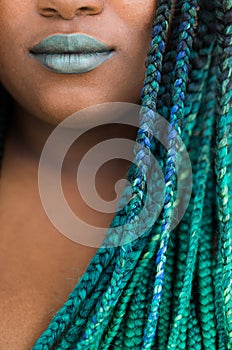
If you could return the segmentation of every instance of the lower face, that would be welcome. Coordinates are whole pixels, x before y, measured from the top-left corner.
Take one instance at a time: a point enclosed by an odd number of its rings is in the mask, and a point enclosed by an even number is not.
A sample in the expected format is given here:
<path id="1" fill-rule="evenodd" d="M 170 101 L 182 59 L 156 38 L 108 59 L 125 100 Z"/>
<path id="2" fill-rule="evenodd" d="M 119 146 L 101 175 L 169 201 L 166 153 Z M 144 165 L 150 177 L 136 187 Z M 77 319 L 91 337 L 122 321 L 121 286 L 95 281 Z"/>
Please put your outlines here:
<path id="1" fill-rule="evenodd" d="M 140 103 L 140 91 L 143 85 L 145 70 L 145 62 L 151 38 L 152 24 L 155 16 L 156 4 L 154 0 L 105 0 L 85 0 L 76 2 L 65 0 L 22 0 L 18 1 L 12 0 L 1 0 L 0 5 L 0 45 L 1 49 L 0 58 L 0 79 L 2 84 L 22 109 L 27 113 L 47 122 L 55 125 L 73 113 L 89 106 L 106 102 L 123 102 Z M 30 49 L 46 37 L 56 34 L 70 34 L 72 33 L 85 34 L 99 40 L 113 48 L 113 54 L 101 64 L 87 72 L 73 73 L 66 74 L 53 71 L 45 66 L 31 55 Z M 47 8 L 53 9 L 50 13 L 46 12 Z M 77 14 L 71 18 L 72 11 Z M 88 14 L 85 9 L 89 9 Z"/>

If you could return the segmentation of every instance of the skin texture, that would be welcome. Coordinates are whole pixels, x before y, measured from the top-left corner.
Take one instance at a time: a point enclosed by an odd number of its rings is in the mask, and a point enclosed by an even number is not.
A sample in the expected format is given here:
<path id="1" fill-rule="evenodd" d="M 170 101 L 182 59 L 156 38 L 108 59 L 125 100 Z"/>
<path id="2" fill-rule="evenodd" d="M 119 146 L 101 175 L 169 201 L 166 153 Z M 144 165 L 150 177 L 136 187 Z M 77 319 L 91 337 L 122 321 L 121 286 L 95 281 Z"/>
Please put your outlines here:
<path id="1" fill-rule="evenodd" d="M 38 118 L 56 124 L 66 116 L 75 112 L 80 109 L 94 104 L 112 101 L 123 101 L 139 103 L 139 94 L 143 82 L 145 70 L 144 62 L 149 44 L 153 19 L 155 11 L 155 0 L 148 0 L 145 7 L 142 0 L 130 1 L 112 0 L 108 1 L 98 0 L 73 1 L 57 0 L 41 0 L 37 1 L 25 0 L 18 1 L 1 1 L 0 6 L 1 11 L 0 18 L 1 31 L 0 36 L 0 45 L 4 50 L 4 54 L 0 55 L 0 78 L 3 85 L 24 109 Z M 111 59 L 87 74 L 66 76 L 61 74 L 55 74 L 47 70 L 28 54 L 28 50 L 45 37 L 54 34 L 75 32 L 91 35 L 115 49 L 115 55 Z"/>
<path id="2" fill-rule="evenodd" d="M 110 101 L 139 103 L 139 94 L 143 84 L 146 54 L 149 45 L 156 4 L 155 0 L 146 0 L 146 7 L 143 0 L 20 0 L 1 0 L 0 5 L 0 81 L 13 98 L 14 108 L 12 117 L 13 123 L 7 138 L 2 167 L 0 186 L 0 219 L 2 231 L 0 238 L 1 252 L 0 257 L 1 275 L 0 304 L 1 321 L 0 330 L 0 349 L 28 350 L 48 324 L 56 310 L 63 304 L 79 278 L 86 268 L 96 249 L 83 246 L 69 240 L 58 232 L 46 216 L 39 198 L 37 173 L 39 156 L 45 141 L 55 126 L 69 115 L 83 108 L 96 104 Z M 115 57 L 90 72 L 77 75 L 64 75 L 51 72 L 29 56 L 28 50 L 48 35 L 75 32 L 91 35 L 115 49 Z M 97 224 L 109 225 L 113 215 L 98 215 L 95 211 L 91 212 L 81 201 L 79 194 L 75 188 L 75 173 L 77 164 L 72 162 L 73 156 L 90 148 L 94 141 L 98 142 L 106 134 L 113 137 L 117 130 L 104 128 L 96 134 L 93 132 L 71 151 L 64 168 L 63 179 L 64 192 L 74 212 L 86 218 L 90 217 Z M 97 181 L 102 197 L 111 201 L 115 195 L 113 188 L 115 181 L 123 175 L 129 166 L 122 161 L 107 165 Z M 122 136 L 133 139 L 135 134 L 125 130 Z"/>

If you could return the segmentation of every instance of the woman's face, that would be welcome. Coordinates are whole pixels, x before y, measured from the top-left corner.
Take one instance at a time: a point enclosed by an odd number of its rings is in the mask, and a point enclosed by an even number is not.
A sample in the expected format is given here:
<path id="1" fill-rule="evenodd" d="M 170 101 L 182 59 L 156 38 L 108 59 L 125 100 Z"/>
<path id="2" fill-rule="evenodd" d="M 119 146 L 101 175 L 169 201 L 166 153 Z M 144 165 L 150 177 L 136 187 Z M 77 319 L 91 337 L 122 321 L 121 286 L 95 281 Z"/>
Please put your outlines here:
<path id="1" fill-rule="evenodd" d="M 24 110 L 28 113 L 52 124 L 56 124 L 72 113 L 91 105 L 107 102 L 126 102 L 139 103 L 139 96 L 143 83 L 145 71 L 145 61 L 151 37 L 152 25 L 155 16 L 156 0 L 19 0 L 0 0 L 0 79 L 2 84 Z M 73 33 L 85 34 L 102 42 L 113 50 L 104 62 L 94 68 L 96 55 L 90 63 L 88 58 L 84 65 L 93 67 L 85 72 L 66 73 L 52 70 L 38 61 L 38 56 L 32 56 L 30 50 L 44 38 L 57 34 L 75 34 Z M 59 54 L 57 63 L 62 65 Z M 49 55 L 51 65 L 51 56 L 54 52 Z"/>

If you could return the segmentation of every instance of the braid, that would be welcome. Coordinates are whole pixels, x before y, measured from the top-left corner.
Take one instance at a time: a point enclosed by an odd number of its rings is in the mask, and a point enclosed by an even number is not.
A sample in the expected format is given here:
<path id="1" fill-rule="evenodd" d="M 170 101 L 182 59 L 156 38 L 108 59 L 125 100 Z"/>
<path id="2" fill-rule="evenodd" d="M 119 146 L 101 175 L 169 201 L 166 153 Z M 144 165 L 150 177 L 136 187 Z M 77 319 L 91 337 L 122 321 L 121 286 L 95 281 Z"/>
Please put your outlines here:
<path id="1" fill-rule="evenodd" d="M 199 312 L 202 336 L 202 343 L 205 348 L 216 349 L 216 327 L 214 299 L 213 280 L 212 274 L 214 257 L 213 254 L 214 224 L 213 217 L 214 214 L 212 205 L 215 201 L 213 188 L 215 188 L 215 180 L 212 176 L 212 173 L 208 172 L 208 176 L 207 180 L 205 198 L 201 231 L 199 237 L 199 242 L 197 266 L 196 270 L 198 286 L 199 304 Z M 209 118 L 207 121 L 207 127 L 206 129 L 210 140 L 205 139 L 205 145 L 207 141 L 212 144 L 213 129 L 215 121 L 215 103 L 216 99 L 215 92 L 215 70 L 214 67 L 209 71 L 209 76 L 207 82 L 207 90 L 208 92 L 205 99 L 205 109 Z M 212 168 L 212 154 L 210 152 L 208 159 L 209 163 Z"/>
<path id="2" fill-rule="evenodd" d="M 197 319 L 196 303 L 193 296 L 192 298 L 191 296 L 190 309 L 190 315 L 188 324 L 188 328 L 187 333 L 188 331 L 187 338 L 187 349 L 196 350 L 202 350 L 202 344 L 201 331 L 198 318 Z"/>
<path id="3" fill-rule="evenodd" d="M 224 315 L 224 325 L 226 332 L 228 349 L 232 349 L 232 316 L 231 312 L 232 308 L 232 253 L 231 249 L 232 245 L 231 198 L 232 200 L 231 182 L 231 155 L 229 151 L 231 148 L 231 105 L 232 101 L 231 84 L 231 78 L 232 74 L 231 70 L 232 58 L 232 39 L 231 35 L 232 27 L 232 3 L 228 1 L 217 2 L 217 24 L 218 34 L 217 41 L 218 57 L 220 57 L 217 66 L 218 93 L 217 124 L 216 152 L 215 167 L 216 176 L 217 180 L 216 184 L 217 198 L 217 211 L 219 235 L 220 245 L 221 249 L 219 257 L 221 261 L 219 262 L 222 274 L 221 289 L 222 287 L 222 296 Z"/>
<path id="4" fill-rule="evenodd" d="M 164 272 L 165 277 L 163 286 L 162 297 L 159 310 L 159 316 L 157 328 L 157 339 L 156 341 L 158 349 L 163 350 L 167 349 L 168 338 L 170 333 L 170 324 L 172 317 L 172 292 L 174 281 L 173 269 L 176 264 L 175 262 L 176 258 L 177 246 L 177 235 L 171 234 L 168 244 L 167 255 L 167 260 L 165 266 L 165 274 Z"/>
<path id="5" fill-rule="evenodd" d="M 186 91 L 186 84 L 190 51 L 192 43 L 193 27 L 195 21 L 196 11 L 196 3 L 194 0 L 192 4 L 184 3 L 182 9 L 181 23 L 179 29 L 179 40 L 177 50 L 177 54 L 175 70 L 175 81 L 172 94 L 173 105 L 171 109 L 170 120 L 170 124 L 177 133 L 170 132 L 170 147 L 167 153 L 166 172 L 165 181 L 166 179 L 166 193 L 164 205 L 164 217 L 161 224 L 162 226 L 162 233 L 160 247 L 157 256 L 157 273 L 154 288 L 154 294 L 151 307 L 151 310 L 148 317 L 148 323 L 144 335 L 144 349 L 150 349 L 153 343 L 158 319 L 158 309 L 162 294 L 162 288 L 164 277 L 164 270 L 166 259 L 166 254 L 169 236 L 170 226 L 172 215 L 172 210 L 174 202 L 173 194 L 175 194 L 176 179 L 175 168 L 173 160 L 173 154 L 175 154 L 175 143 L 176 135 L 181 133 L 178 121 L 182 118 L 182 109 Z"/>
<path id="6" fill-rule="evenodd" d="M 158 0 L 150 46 L 145 64 L 146 72 L 141 95 L 141 105 L 140 124 L 134 149 L 136 166 L 132 165 L 128 173 L 130 189 L 125 188 L 116 214 L 111 224 L 115 233 L 107 233 L 104 244 L 92 259 L 86 271 L 60 310 L 55 314 L 47 328 L 33 346 L 33 350 L 113 350 L 143 350 L 148 349 L 171 350 L 232 349 L 232 237 L 231 216 L 232 200 L 231 196 L 232 166 L 230 151 L 232 146 L 231 128 L 232 86 L 231 72 L 232 56 L 232 0 L 182 0 L 178 1 Z M 189 205 L 178 226 L 171 230 L 178 201 L 177 195 L 178 183 L 175 161 L 178 156 L 176 141 L 178 137 L 182 138 L 190 157 L 193 175 L 193 190 Z M 141 237 L 136 237 L 136 218 L 147 198 L 149 204 L 144 220 L 149 221 L 150 200 L 146 194 L 147 179 L 152 179 L 152 191 L 159 194 L 159 184 L 152 156 L 156 157 L 163 171 L 165 183 L 164 204 L 158 219 Z M 156 111 L 169 122 L 167 150 L 153 137 L 157 127 Z M 0 162 L 2 158 L 8 111 L 1 101 L 0 116 Z M 128 237 L 133 239 L 124 245 L 110 244 Z M 122 224 L 127 228 L 121 231 Z"/>

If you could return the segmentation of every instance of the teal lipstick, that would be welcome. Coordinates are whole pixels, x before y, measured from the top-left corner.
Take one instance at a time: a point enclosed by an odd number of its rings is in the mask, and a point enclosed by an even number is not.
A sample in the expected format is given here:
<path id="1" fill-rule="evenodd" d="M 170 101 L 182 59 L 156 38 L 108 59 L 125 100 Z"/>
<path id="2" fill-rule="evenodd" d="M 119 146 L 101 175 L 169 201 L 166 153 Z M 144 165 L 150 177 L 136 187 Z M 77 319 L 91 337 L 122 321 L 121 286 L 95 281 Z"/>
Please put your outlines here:
<path id="1" fill-rule="evenodd" d="M 58 73 L 69 74 L 73 74 L 84 73 L 93 70 L 107 60 L 113 56 L 113 52 L 103 52 L 103 53 L 73 54 L 75 53 L 53 54 L 37 54 L 33 56 L 43 65 L 54 72 Z"/>
<path id="2" fill-rule="evenodd" d="M 93 70 L 114 55 L 114 49 L 113 49 L 102 42 L 90 36 L 82 34 L 59 34 L 47 37 L 44 39 L 30 50 L 30 55 L 32 56 L 44 66 L 55 73 L 66 74 L 78 74 L 87 72 Z"/>

